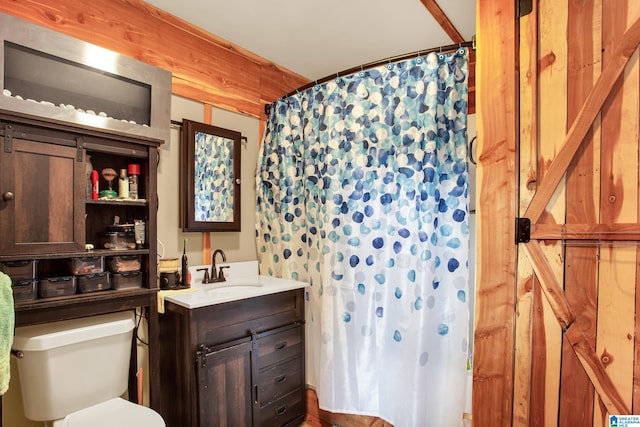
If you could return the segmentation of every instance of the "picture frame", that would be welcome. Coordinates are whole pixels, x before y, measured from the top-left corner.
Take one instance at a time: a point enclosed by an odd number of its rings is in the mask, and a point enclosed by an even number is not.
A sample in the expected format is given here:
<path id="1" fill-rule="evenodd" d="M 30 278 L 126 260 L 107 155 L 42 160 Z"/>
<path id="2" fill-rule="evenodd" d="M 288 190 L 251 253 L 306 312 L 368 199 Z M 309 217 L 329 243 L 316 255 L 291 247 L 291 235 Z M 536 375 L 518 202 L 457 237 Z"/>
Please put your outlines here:
<path id="1" fill-rule="evenodd" d="M 240 231 L 241 193 L 240 179 L 241 167 L 241 136 L 239 132 L 186 119 L 183 119 L 182 124 L 180 169 L 181 227 L 184 232 Z"/>

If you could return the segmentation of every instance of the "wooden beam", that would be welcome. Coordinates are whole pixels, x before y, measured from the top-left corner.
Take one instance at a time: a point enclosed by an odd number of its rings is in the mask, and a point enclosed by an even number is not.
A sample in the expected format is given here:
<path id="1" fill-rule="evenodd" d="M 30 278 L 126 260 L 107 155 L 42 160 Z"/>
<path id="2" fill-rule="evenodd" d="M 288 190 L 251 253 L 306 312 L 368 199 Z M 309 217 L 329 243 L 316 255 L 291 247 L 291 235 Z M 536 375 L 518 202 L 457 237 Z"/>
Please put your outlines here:
<path id="1" fill-rule="evenodd" d="M 529 180 L 537 175 L 537 151 L 538 115 L 526 113 L 538 111 L 538 31 L 538 2 L 533 2 L 533 12 L 519 19 L 519 32 L 520 36 L 519 53 L 520 76 L 527 76 L 519 80 L 520 136 L 518 149 L 519 167 L 519 203 L 518 214 L 522 215 L 535 193 L 535 189 L 527 185 Z M 533 285 L 535 279 L 529 261 L 524 257 L 518 257 L 517 275 L 515 341 L 517 342 L 514 361 L 514 376 L 513 421 L 511 425 L 515 427 L 522 426 L 535 415 L 532 411 L 533 384 L 542 379 L 542 375 L 534 376 L 534 357 L 538 356 L 536 339 L 541 336 L 534 327 L 535 322 L 542 313 L 533 309 L 539 305 L 540 298 Z"/>
<path id="2" fill-rule="evenodd" d="M 431 14 L 445 32 L 452 40 L 455 43 L 461 43 L 465 41 L 461 34 L 460 34 L 446 14 L 443 11 L 437 3 L 436 0 L 421 0 L 422 4 L 426 7 Z"/>
<path id="3" fill-rule="evenodd" d="M 575 326 L 568 329 L 565 334 L 565 338 L 569 341 L 576 354 L 604 405 L 610 414 L 626 415 L 632 414 L 617 391 L 615 386 L 607 374 L 605 369 L 596 353 L 582 331 Z"/>
<path id="4" fill-rule="evenodd" d="M 0 11 L 59 32 L 170 71 L 173 76 L 172 90 L 174 94 L 252 116 L 263 117 L 264 104 L 272 102 L 279 97 L 304 84 L 309 80 L 158 9 L 140 0 L 103 0 L 95 2 L 79 2 L 75 0 L 34 0 L 8 1 L 0 1 Z"/>
<path id="5" fill-rule="evenodd" d="M 544 212 L 549 201 L 555 192 L 556 188 L 581 145 L 595 118 L 599 112 L 619 77 L 623 72 L 629 60 L 640 42 L 640 19 L 636 19 L 632 26 L 626 31 L 612 56 L 610 61 L 596 82 L 565 138 L 560 151 L 548 170 L 524 216 L 534 224 L 538 221 Z"/>
<path id="6" fill-rule="evenodd" d="M 544 294 L 549 302 L 558 321 L 563 330 L 568 328 L 575 320 L 575 316 L 564 296 L 562 285 L 557 280 L 554 272 L 544 252 L 538 242 L 530 242 L 522 246 L 532 265 L 539 280 L 535 283 L 539 283 Z"/>
<path id="7" fill-rule="evenodd" d="M 517 258 L 513 220 L 516 216 L 517 172 L 515 157 L 517 146 L 517 64 L 517 22 L 515 4 L 512 0 L 477 1 L 478 6 L 476 19 L 478 35 L 476 78 L 478 90 L 476 100 L 478 154 L 477 181 L 477 262 L 475 328 L 473 368 L 473 426 L 480 427 L 511 424 L 513 411 L 514 335 L 516 306 L 515 295 Z"/>
<path id="8" fill-rule="evenodd" d="M 202 235 L 203 243 L 203 247 L 202 251 L 203 259 L 202 264 L 207 265 L 212 263 L 211 254 L 211 232 L 203 232 Z M 209 104 L 204 104 L 203 119 L 203 123 L 210 125 L 212 125 L 213 117 L 213 107 Z"/>
<path id="9" fill-rule="evenodd" d="M 640 224 L 636 223 L 619 223 L 617 224 L 532 224 L 530 236 L 531 240 L 598 240 L 606 242 L 609 241 L 636 241 L 640 240 Z"/>

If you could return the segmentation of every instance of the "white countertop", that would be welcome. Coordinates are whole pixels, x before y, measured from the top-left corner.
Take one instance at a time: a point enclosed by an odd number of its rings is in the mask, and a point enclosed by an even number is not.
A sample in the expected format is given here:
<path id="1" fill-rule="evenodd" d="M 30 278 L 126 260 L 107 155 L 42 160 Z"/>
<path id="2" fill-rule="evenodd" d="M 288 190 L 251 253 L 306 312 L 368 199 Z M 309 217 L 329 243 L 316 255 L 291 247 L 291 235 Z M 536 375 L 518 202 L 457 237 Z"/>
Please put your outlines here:
<path id="1" fill-rule="evenodd" d="M 190 268 L 192 276 L 192 288 L 187 292 L 172 293 L 166 296 L 165 300 L 189 309 L 197 308 L 234 301 L 308 287 L 308 283 L 304 282 L 259 275 L 257 261 L 250 261 L 246 262 L 219 264 L 229 266 L 224 273 L 227 280 L 219 283 L 201 284 L 203 273 L 196 270 L 208 267 L 210 271 L 210 266 L 196 266 Z"/>

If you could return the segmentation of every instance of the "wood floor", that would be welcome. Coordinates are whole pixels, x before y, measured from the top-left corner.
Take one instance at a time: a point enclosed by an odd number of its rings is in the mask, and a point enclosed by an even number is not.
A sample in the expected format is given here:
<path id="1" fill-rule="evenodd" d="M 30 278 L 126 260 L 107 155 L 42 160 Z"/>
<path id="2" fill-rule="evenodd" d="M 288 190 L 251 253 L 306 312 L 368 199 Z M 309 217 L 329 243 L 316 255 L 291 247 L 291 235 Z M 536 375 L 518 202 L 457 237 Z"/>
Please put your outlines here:
<path id="1" fill-rule="evenodd" d="M 317 395 L 313 389 L 307 389 L 307 415 L 305 421 L 298 427 L 330 427 L 334 426 L 347 427 L 392 427 L 394 426 L 378 418 L 374 417 L 361 416 L 348 414 L 337 414 L 325 411 L 320 409 L 318 404 Z"/>

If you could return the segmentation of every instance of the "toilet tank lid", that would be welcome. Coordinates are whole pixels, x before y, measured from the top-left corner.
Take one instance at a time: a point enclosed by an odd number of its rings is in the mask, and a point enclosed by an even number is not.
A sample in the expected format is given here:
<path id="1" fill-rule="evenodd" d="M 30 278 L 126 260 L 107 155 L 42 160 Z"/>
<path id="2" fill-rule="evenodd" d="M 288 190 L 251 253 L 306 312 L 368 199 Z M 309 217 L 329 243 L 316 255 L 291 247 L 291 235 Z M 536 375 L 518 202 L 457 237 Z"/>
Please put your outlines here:
<path id="1" fill-rule="evenodd" d="M 16 328 L 12 348 L 19 351 L 43 351 L 63 346 L 129 332 L 134 328 L 133 314 L 128 312 L 113 313 L 49 323 Z"/>

